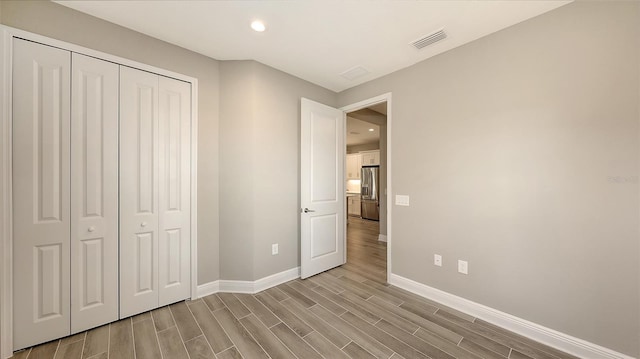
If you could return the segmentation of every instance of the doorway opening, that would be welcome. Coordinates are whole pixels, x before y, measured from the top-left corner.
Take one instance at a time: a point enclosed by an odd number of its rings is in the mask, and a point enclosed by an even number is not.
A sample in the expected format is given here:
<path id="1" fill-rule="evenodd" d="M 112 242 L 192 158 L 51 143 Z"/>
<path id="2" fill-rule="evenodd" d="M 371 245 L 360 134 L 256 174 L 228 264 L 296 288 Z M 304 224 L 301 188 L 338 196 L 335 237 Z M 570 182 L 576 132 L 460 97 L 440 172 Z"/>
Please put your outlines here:
<path id="1" fill-rule="evenodd" d="M 387 178 L 388 169 L 387 142 L 388 129 L 387 116 L 388 101 L 383 100 L 346 111 L 346 167 L 345 176 L 346 186 L 347 222 L 346 239 L 347 247 L 345 268 L 371 280 L 381 283 L 387 283 L 388 267 L 388 250 L 387 245 L 388 227 Z"/>

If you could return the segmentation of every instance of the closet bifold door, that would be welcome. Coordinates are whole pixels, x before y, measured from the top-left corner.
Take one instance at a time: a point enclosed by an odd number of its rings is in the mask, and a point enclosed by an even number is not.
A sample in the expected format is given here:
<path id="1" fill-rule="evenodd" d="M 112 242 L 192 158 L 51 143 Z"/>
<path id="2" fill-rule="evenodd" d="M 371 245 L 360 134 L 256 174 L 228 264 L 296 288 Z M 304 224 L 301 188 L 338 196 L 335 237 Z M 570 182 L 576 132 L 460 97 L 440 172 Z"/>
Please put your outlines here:
<path id="1" fill-rule="evenodd" d="M 190 297 L 191 284 L 190 272 L 190 161 L 191 87 L 189 83 L 160 76 L 159 81 L 159 119 L 160 146 L 159 211 L 159 305 L 163 306 Z"/>
<path id="2" fill-rule="evenodd" d="M 113 63 L 74 53 L 72 57 L 71 162 L 71 334 L 77 333 L 118 319 L 118 99 L 119 66 Z"/>
<path id="3" fill-rule="evenodd" d="M 20 349 L 68 335 L 70 331 L 70 203 L 69 133 L 70 129 L 70 73 L 71 55 L 68 51 L 14 38 L 13 55 L 13 181 L 13 239 L 14 287 L 13 294 L 14 316 L 14 350 Z"/>
<path id="4" fill-rule="evenodd" d="M 158 153 L 158 75 L 122 66 L 120 72 L 120 297 L 120 317 L 124 318 L 158 307 L 158 231 Z"/>

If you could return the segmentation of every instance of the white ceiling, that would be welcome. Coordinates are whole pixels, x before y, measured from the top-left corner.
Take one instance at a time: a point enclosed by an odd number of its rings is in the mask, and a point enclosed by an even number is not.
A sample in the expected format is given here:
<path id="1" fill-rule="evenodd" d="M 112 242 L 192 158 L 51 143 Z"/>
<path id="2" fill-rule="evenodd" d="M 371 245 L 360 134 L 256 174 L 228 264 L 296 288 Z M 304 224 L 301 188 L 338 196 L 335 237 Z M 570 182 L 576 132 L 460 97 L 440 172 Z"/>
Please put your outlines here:
<path id="1" fill-rule="evenodd" d="M 561 6 L 570 1 L 519 0 L 485 1 L 311 0 L 287 1 L 96 1 L 77 0 L 55 2 L 163 40 L 219 60 L 233 60 L 252 59 L 273 67 L 334 91 L 340 91 L 398 70 L 435 55 Z M 447 32 L 449 38 L 421 50 L 415 50 L 409 43 L 442 28 Z M 346 80 L 340 73 L 357 66 L 362 66 L 371 73 L 353 80 Z M 249 26 L 254 19 L 263 19 L 268 29 L 262 33 L 253 32 Z"/>
<path id="2" fill-rule="evenodd" d="M 358 145 L 379 142 L 380 132 L 379 126 L 363 121 L 347 116 L 347 146 Z M 374 129 L 374 131 L 369 131 L 369 129 Z"/>

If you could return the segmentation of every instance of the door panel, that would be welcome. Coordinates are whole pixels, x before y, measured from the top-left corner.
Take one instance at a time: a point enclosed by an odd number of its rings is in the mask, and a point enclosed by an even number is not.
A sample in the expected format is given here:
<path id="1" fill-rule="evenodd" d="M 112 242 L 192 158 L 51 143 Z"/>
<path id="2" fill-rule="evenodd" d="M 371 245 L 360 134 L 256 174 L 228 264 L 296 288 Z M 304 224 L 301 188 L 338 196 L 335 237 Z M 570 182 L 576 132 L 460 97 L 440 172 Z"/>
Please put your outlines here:
<path id="1" fill-rule="evenodd" d="M 120 211 L 120 317 L 124 318 L 154 308 L 158 306 L 158 288 L 157 284 L 158 262 L 158 202 L 155 195 L 158 191 L 158 76 L 150 73 L 121 66 L 120 71 Z"/>
<path id="2" fill-rule="evenodd" d="M 301 207 L 310 210 L 301 212 L 301 277 L 305 278 L 345 263 L 345 203 L 344 172 L 345 144 L 344 139 L 345 127 L 344 112 L 303 98 L 301 104 Z"/>
<path id="3" fill-rule="evenodd" d="M 191 284 L 190 267 L 190 152 L 191 144 L 190 139 L 191 101 L 190 84 L 177 80 L 164 77 L 159 77 L 159 134 L 160 138 L 159 145 L 159 189 L 159 225 L 159 301 L 160 305 L 166 305 L 190 297 Z"/>
<path id="4" fill-rule="evenodd" d="M 69 183 L 70 70 L 71 58 L 70 52 L 31 42 L 15 39 L 13 59 L 13 178 L 14 280 L 14 349 L 19 349 L 70 334 L 69 263 L 70 241 Z"/>
<path id="5" fill-rule="evenodd" d="M 118 105 L 119 65 L 73 53 L 71 136 L 71 298 L 71 332 L 76 333 L 118 319 L 118 153 Z"/>

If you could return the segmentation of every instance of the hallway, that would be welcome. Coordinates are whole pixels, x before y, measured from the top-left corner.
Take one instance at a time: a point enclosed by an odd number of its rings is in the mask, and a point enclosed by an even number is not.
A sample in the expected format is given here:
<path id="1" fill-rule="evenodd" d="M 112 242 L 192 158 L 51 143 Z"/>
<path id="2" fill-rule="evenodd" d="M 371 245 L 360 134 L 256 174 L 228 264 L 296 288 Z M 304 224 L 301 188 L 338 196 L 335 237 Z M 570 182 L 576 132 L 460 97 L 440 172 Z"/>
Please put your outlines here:
<path id="1" fill-rule="evenodd" d="M 347 262 L 343 267 L 364 277 L 373 281 L 384 284 L 387 282 L 387 243 L 378 241 L 379 227 L 379 222 L 349 216 L 347 230 Z"/>

